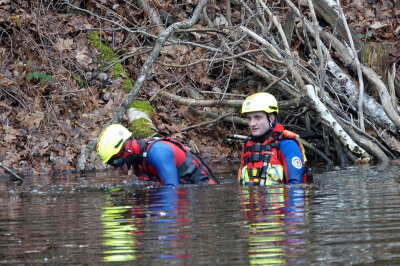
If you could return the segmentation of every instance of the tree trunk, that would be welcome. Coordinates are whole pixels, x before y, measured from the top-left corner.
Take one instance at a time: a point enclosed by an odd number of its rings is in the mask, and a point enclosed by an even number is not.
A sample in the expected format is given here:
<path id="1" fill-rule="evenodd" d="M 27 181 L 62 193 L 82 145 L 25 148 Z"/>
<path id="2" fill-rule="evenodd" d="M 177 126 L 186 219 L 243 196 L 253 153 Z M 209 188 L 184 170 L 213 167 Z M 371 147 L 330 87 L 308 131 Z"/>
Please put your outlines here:
<path id="1" fill-rule="evenodd" d="M 314 6 L 317 11 L 335 30 L 340 36 L 341 38 L 345 40 L 349 43 L 349 41 L 345 26 L 342 21 L 338 19 L 338 12 L 331 7 L 325 0 L 313 0 Z M 363 42 L 358 38 L 356 34 L 352 32 L 353 33 L 351 33 L 354 44 L 357 51 L 361 51 L 361 50 L 363 46 Z"/>
<path id="2" fill-rule="evenodd" d="M 388 65 L 389 57 L 389 53 L 387 45 L 376 43 L 371 42 L 366 44 L 365 45 L 362 50 L 361 57 L 361 63 L 371 68 L 379 75 L 386 86 L 388 86 L 387 77 L 388 70 L 389 64 Z M 366 87 L 366 92 L 376 100 L 379 100 L 379 93 L 376 88 L 369 83 Z"/>

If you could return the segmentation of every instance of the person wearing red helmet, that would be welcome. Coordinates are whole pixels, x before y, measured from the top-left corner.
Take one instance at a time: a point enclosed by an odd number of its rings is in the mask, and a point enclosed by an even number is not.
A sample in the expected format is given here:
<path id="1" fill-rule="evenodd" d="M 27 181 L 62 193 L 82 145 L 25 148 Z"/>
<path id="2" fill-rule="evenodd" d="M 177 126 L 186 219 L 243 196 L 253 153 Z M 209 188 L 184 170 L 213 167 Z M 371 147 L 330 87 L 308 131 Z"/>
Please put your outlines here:
<path id="1" fill-rule="evenodd" d="M 96 151 L 103 162 L 116 168 L 125 167 L 129 170 L 132 166 L 135 175 L 141 180 L 161 182 L 164 186 L 177 186 L 181 184 L 216 184 L 218 183 L 212 172 L 200 157 L 186 147 L 177 140 L 170 138 L 156 138 L 142 139 L 138 140 L 132 137 L 132 133 L 126 128 L 119 124 L 112 124 L 104 129 L 99 136 L 96 147 Z"/>
<path id="2" fill-rule="evenodd" d="M 241 112 L 246 115 L 251 135 L 246 141 L 243 146 L 239 171 L 238 178 L 241 184 L 256 185 L 266 186 L 284 183 L 293 184 L 298 184 L 307 181 L 305 166 L 306 159 L 303 147 L 298 140 L 298 135 L 285 129 L 281 124 L 277 122 L 278 106 L 276 98 L 272 95 L 264 92 L 260 92 L 249 96 L 243 101 Z"/>

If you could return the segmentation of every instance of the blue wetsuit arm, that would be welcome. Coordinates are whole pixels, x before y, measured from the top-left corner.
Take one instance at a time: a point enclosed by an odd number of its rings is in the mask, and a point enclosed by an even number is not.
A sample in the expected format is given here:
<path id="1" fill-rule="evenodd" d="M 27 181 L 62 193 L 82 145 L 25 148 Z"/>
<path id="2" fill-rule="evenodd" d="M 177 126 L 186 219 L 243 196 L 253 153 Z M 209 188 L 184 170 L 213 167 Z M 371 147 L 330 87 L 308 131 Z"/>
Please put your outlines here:
<path id="1" fill-rule="evenodd" d="M 302 154 L 295 140 L 280 140 L 280 151 L 283 155 L 283 159 L 285 160 L 285 164 L 287 168 L 287 172 L 288 176 L 287 179 L 289 184 L 298 184 L 302 183 L 303 177 L 303 163 Z"/>
<path id="2" fill-rule="evenodd" d="M 147 156 L 147 161 L 149 165 L 155 168 L 163 184 L 167 186 L 179 186 L 179 178 L 177 168 L 175 164 L 174 152 L 171 147 L 167 144 L 160 141 L 158 141 L 153 144 L 148 151 Z"/>

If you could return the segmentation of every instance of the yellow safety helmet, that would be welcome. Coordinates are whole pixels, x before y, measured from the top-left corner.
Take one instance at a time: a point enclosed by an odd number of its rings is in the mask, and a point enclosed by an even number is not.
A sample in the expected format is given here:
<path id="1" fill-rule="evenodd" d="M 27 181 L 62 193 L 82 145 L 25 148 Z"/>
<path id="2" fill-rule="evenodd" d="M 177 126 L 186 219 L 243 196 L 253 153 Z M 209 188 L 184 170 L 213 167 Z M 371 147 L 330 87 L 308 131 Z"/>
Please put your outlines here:
<path id="1" fill-rule="evenodd" d="M 242 105 L 241 113 L 243 114 L 251 112 L 263 111 L 267 113 L 278 113 L 278 106 L 276 98 L 271 94 L 264 92 L 261 92 L 250 95 L 244 101 Z"/>
<path id="2" fill-rule="evenodd" d="M 101 133 L 97 141 L 96 150 L 97 153 L 100 157 L 103 163 L 106 163 L 111 157 L 119 152 L 123 144 L 132 134 L 128 129 L 123 126 L 119 124 L 111 124 L 104 129 Z"/>

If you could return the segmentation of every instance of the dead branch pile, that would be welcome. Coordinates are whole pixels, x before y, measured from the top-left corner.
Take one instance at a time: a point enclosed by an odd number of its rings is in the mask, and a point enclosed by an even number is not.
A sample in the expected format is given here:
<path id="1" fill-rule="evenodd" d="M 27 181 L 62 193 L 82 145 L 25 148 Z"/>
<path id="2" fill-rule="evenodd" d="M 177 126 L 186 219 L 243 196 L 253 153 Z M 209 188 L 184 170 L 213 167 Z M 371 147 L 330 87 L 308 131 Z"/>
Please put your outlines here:
<path id="1" fill-rule="evenodd" d="M 21 165 L 21 160 L 42 170 L 47 164 L 56 162 L 60 169 L 92 170 L 101 167 L 92 152 L 95 139 L 101 128 L 112 122 L 119 122 L 126 118 L 126 111 L 134 97 L 149 100 L 156 111 L 153 120 L 161 135 L 171 135 L 201 148 L 202 153 L 219 153 L 219 157 L 238 155 L 229 152 L 234 148 L 221 141 L 230 134 L 246 134 L 246 123 L 239 113 L 242 101 L 249 94 L 260 91 L 270 92 L 279 99 L 279 119 L 287 128 L 300 134 L 307 147 L 325 161 L 333 161 L 342 163 L 371 160 L 381 162 L 397 158 L 400 154 L 399 132 L 400 122 L 398 99 L 400 92 L 396 59 L 378 63 L 385 68 L 381 72 L 371 63 L 364 62 L 364 49 L 367 33 L 361 41 L 349 26 L 339 1 L 328 0 L 282 1 L 249 0 L 147 1 L 50 1 L 30 2 L 5 0 L 0 8 L 0 28 L 3 37 L 0 48 L 1 66 L 0 116 L 2 139 L 0 157 L 8 165 Z M 86 37 L 93 31 L 99 32 L 102 42 L 113 50 L 118 58 L 111 63 L 101 56 Z M 133 81 L 132 90 L 127 94 L 121 90 L 121 76 L 115 77 L 112 69 L 115 64 L 121 64 Z M 387 17 L 398 15 L 394 3 L 384 0 L 380 4 Z M 399 25 L 392 24 L 387 30 L 394 39 L 399 33 Z M 38 156 L 49 157 L 48 161 L 35 161 Z M 21 150 L 18 156 L 6 146 Z M 373 24 L 376 32 L 386 26 Z M 53 82 L 46 82 L 49 75 L 53 77 Z M 26 78 L 33 73 L 39 74 L 30 79 Z M 100 72 L 106 77 L 100 80 Z M 9 72 L 7 66 L 15 69 Z M 34 60 L 35 66 L 28 65 Z M 198 134 L 203 136 L 199 142 Z"/>
<path id="2" fill-rule="evenodd" d="M 188 29 L 175 28 L 174 33 L 161 49 L 161 56 L 157 62 L 155 73 L 164 77 L 154 77 L 161 89 L 152 93 L 152 100 L 156 97 L 166 97 L 180 104 L 187 105 L 194 109 L 201 107 L 219 107 L 218 114 L 208 111 L 201 114 L 214 118 L 220 116 L 226 121 L 235 123 L 230 112 L 240 106 L 242 99 L 234 100 L 230 98 L 259 91 L 268 91 L 278 96 L 282 100 L 302 100 L 300 105 L 290 107 L 298 113 L 283 112 L 283 123 L 306 136 L 321 136 L 326 141 L 324 149 L 329 156 L 334 149 L 340 162 L 355 161 L 362 158 L 368 160 L 372 158 L 380 162 L 399 157 L 400 145 L 397 139 L 400 128 L 400 118 L 395 94 L 390 94 L 389 84 L 394 84 L 394 73 L 391 82 L 385 84 L 382 79 L 373 69 L 362 64 L 359 59 L 362 42 L 350 30 L 339 2 L 319 0 L 315 1 L 307 1 L 307 5 L 300 8 L 296 2 L 287 0 L 280 4 L 275 3 L 271 4 L 261 0 L 252 1 L 225 1 L 223 5 L 210 1 L 203 11 L 202 20 L 195 27 Z M 165 9 L 142 3 L 149 11 L 150 23 L 158 28 L 159 32 L 165 31 L 164 25 L 173 20 L 171 13 L 165 14 Z M 326 19 L 331 13 L 335 17 L 330 26 L 332 31 L 328 31 L 320 26 L 322 18 L 317 13 L 318 8 Z M 365 93 L 364 84 L 371 84 L 378 92 L 379 97 L 375 99 Z M 183 56 L 178 64 L 174 60 L 178 55 L 195 53 L 187 62 Z M 189 75 L 189 70 L 198 68 Z M 281 110 L 285 110 L 285 105 L 280 105 Z M 196 78 L 203 81 L 196 84 Z"/>

